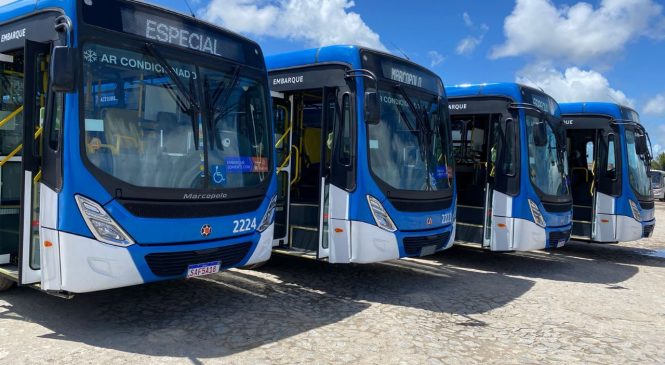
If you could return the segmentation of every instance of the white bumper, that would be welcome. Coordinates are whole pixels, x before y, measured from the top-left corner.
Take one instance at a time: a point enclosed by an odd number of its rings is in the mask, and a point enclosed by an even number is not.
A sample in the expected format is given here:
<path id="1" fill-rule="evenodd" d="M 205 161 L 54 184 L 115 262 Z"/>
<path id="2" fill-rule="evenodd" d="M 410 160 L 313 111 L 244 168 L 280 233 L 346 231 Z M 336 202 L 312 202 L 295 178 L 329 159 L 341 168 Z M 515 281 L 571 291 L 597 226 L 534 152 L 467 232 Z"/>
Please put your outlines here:
<path id="1" fill-rule="evenodd" d="M 371 263 L 385 261 L 400 258 L 399 250 L 396 235 L 373 225 L 357 221 L 351 221 L 351 255 L 350 262 L 357 263 Z"/>
<path id="2" fill-rule="evenodd" d="M 259 241 L 257 246 L 249 260 L 247 261 L 246 265 L 250 265 L 267 261 L 270 258 L 273 246 L 274 222 L 265 231 L 261 233 Z"/>
<path id="3" fill-rule="evenodd" d="M 516 251 L 525 251 L 545 249 L 547 246 L 547 235 L 545 229 L 528 220 L 514 218 L 513 241 L 513 249 Z"/>
<path id="4" fill-rule="evenodd" d="M 59 232 L 59 247 L 61 262 L 61 290 L 76 293 L 91 292 L 140 284 L 144 282 L 130 254 L 128 249 L 105 244 L 92 239 L 67 233 Z"/>
<path id="5" fill-rule="evenodd" d="M 637 221 L 633 218 L 628 216 L 618 215 L 617 218 L 617 228 L 616 232 L 617 236 L 617 241 L 622 242 L 626 242 L 635 241 L 641 239 L 643 234 L 643 228 L 642 223 Z"/>

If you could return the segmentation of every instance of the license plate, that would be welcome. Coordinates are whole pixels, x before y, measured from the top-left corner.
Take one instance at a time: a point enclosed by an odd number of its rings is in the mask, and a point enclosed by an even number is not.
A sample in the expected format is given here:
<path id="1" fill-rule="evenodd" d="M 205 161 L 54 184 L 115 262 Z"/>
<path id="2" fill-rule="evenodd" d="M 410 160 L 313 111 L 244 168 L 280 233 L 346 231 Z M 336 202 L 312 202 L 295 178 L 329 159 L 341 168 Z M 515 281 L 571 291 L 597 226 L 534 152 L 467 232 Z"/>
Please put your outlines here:
<path id="1" fill-rule="evenodd" d="M 190 265 L 188 267 L 187 274 L 187 278 L 190 278 L 202 276 L 218 273 L 221 265 L 221 261 L 212 262 Z"/>
<path id="2" fill-rule="evenodd" d="M 428 245 L 430 246 L 426 246 L 422 247 L 420 256 L 427 256 L 435 253 L 436 251 L 437 246 L 435 245 Z"/>
<path id="3" fill-rule="evenodd" d="M 557 246 L 558 248 L 562 247 L 566 244 L 566 240 L 565 239 L 561 239 L 560 241 L 559 239 Z"/>

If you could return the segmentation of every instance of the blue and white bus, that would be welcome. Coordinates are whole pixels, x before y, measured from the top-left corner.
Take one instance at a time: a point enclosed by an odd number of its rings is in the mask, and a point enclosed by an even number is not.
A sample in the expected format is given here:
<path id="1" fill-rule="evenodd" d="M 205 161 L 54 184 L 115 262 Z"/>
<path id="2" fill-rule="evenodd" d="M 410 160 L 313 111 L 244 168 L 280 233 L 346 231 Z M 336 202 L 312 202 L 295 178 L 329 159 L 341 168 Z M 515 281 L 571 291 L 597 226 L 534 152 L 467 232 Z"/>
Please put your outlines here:
<path id="1" fill-rule="evenodd" d="M 0 7 L 0 92 L 0 180 L 0 286 L 5 290 L 14 283 L 37 286 L 50 294 L 66 295 L 213 273 L 221 269 L 249 265 L 269 259 L 272 247 L 275 186 L 270 96 L 264 59 L 260 47 L 250 40 L 192 18 L 136 1 L 22 0 Z"/>
<path id="2" fill-rule="evenodd" d="M 641 124 L 638 113 L 633 109 L 613 103 L 591 102 L 593 103 L 565 103 L 561 104 L 563 118 L 567 133 L 572 193 L 574 202 L 573 225 L 573 236 L 577 238 L 598 242 L 621 242 L 632 241 L 651 236 L 655 225 L 655 215 L 654 199 L 649 172 L 651 157 L 647 133 Z"/>
<path id="3" fill-rule="evenodd" d="M 355 46 L 329 46 L 266 57 L 272 91 L 277 153 L 278 193 L 274 244 L 276 250 L 324 260 L 333 263 L 367 263 L 406 257 L 429 255 L 449 247 L 453 243 L 456 193 L 453 173 L 447 100 L 441 79 L 425 68 L 395 56 Z"/>
<path id="4" fill-rule="evenodd" d="M 572 226 L 572 200 L 567 177 L 567 165 L 564 150 L 564 133 L 558 104 L 554 99 L 541 91 L 515 83 L 498 83 L 447 87 L 452 124 L 453 142 L 458 190 L 457 241 L 497 251 L 518 251 L 562 247 L 569 239 Z"/>

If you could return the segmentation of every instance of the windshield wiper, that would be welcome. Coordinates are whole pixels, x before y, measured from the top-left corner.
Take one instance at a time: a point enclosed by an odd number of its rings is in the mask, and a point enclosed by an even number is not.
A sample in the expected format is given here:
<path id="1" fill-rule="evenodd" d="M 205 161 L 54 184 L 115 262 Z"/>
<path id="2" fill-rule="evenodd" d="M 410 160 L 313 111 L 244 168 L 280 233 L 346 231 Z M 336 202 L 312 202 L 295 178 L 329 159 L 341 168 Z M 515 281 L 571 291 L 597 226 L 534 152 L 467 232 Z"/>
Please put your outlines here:
<path id="1" fill-rule="evenodd" d="M 230 94 L 237 84 L 240 77 L 240 66 L 236 66 L 231 77 L 231 80 L 227 83 L 220 82 L 212 93 L 210 93 L 210 82 L 207 74 L 204 79 L 204 98 L 206 106 L 207 116 L 206 120 L 208 129 L 210 131 L 209 138 L 211 149 L 214 149 L 215 142 L 223 148 L 221 141 L 217 141 L 217 133 L 214 132 L 214 120 L 218 118 L 213 117 L 218 104 L 220 100 L 225 103 Z M 225 117 L 226 110 L 222 110 L 221 118 Z"/>
<path id="2" fill-rule="evenodd" d="M 198 150 L 199 146 L 199 124 L 195 114 L 200 113 L 201 109 L 200 107 L 192 95 L 194 85 L 194 81 L 190 78 L 190 86 L 189 91 L 184 85 L 180 79 L 175 73 L 173 69 L 166 59 L 157 51 L 153 44 L 145 43 L 145 47 L 148 52 L 159 64 L 175 85 L 180 94 L 178 98 L 179 103 L 183 103 L 180 97 L 184 97 L 189 104 L 189 107 L 185 108 L 190 117 L 192 124 L 193 134 L 195 149 Z M 173 91 L 169 84 L 166 88 Z"/>
<path id="3" fill-rule="evenodd" d="M 430 173 L 429 159 L 427 155 L 429 151 L 430 140 L 432 135 L 431 126 L 424 121 L 420 113 L 424 112 L 417 108 L 409 96 L 400 84 L 395 84 L 394 86 L 400 93 L 407 103 L 411 111 L 414 115 L 416 119 L 416 130 L 418 133 L 420 149 L 421 155 L 425 164 L 426 172 L 426 183 L 428 188 L 432 189 Z M 408 119 L 405 118 L 408 125 Z M 410 124 L 408 128 L 411 128 Z"/>

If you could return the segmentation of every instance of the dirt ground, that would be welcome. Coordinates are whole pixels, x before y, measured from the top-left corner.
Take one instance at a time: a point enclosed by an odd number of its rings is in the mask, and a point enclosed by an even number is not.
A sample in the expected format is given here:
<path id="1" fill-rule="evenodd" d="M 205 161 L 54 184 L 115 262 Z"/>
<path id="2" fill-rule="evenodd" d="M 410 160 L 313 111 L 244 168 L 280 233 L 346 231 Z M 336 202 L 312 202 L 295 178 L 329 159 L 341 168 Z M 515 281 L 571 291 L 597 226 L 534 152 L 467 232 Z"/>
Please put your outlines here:
<path id="1" fill-rule="evenodd" d="M 108 364 L 167 364 L 360 363 L 364 364 L 517 363 L 665 363 L 665 203 L 656 203 L 658 224 L 653 238 L 629 244 L 603 245 L 574 242 L 559 251 L 497 254 L 466 248 L 454 248 L 430 258 L 394 261 L 375 265 L 335 265 L 276 255 L 269 264 L 256 271 L 233 270 L 201 279 L 153 284 L 78 296 L 71 300 L 62 300 L 24 287 L 0 294 L 0 364 L 64 364 L 77 363 Z"/>

